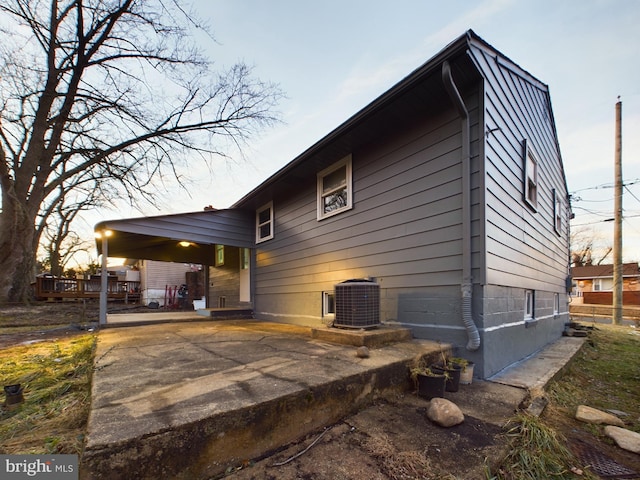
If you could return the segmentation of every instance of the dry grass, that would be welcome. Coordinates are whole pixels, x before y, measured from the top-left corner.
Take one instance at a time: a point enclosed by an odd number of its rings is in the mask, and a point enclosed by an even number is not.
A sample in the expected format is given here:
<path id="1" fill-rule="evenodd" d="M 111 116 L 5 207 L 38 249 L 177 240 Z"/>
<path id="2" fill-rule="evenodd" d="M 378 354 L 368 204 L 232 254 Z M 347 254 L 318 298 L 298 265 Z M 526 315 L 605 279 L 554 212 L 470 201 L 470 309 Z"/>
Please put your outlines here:
<path id="1" fill-rule="evenodd" d="M 497 480 L 518 480 L 547 478 L 562 479 L 596 479 L 587 466 L 581 465 L 568 448 L 567 435 L 591 438 L 590 443 L 610 442 L 603 434 L 600 426 L 579 422 L 574 419 L 577 407 L 582 404 L 603 410 L 614 409 L 625 412 L 626 428 L 640 433 L 640 405 L 638 401 L 638 383 L 640 379 L 640 332 L 628 326 L 616 326 L 597 324 L 585 344 L 569 365 L 563 376 L 550 384 L 548 388 L 549 405 L 540 419 L 522 415 L 514 419 L 509 433 L 513 438 L 510 453 L 491 478 Z M 576 475 L 577 468 L 582 472 Z"/>
<path id="2" fill-rule="evenodd" d="M 549 392 L 554 404 L 569 416 L 573 416 L 578 405 L 583 404 L 600 409 L 614 409 L 626 412 L 628 416 L 627 428 L 640 433 L 640 404 L 638 400 L 638 386 L 640 382 L 640 330 L 628 327 L 605 325 L 599 325 L 591 333 L 588 341 L 571 364 L 563 377 L 550 385 Z"/>
<path id="3" fill-rule="evenodd" d="M 0 381 L 2 385 L 22 384 L 25 402 L 10 409 L 3 406 L 0 417 L 0 453 L 7 454 L 81 453 L 90 403 L 90 386 L 95 335 L 82 335 L 70 339 L 9 348 L 0 351 Z"/>
<path id="4" fill-rule="evenodd" d="M 493 478 L 497 480 L 537 480 L 545 478 L 554 479 L 576 479 L 597 480 L 598 477 L 579 467 L 579 463 L 566 446 L 566 440 L 552 427 L 547 425 L 539 418 L 525 414 L 520 414 L 511 421 L 511 428 L 508 433 L 513 439 L 510 452 Z M 573 472 L 581 472 L 579 475 Z"/>
<path id="5" fill-rule="evenodd" d="M 414 450 L 410 451 L 399 451 L 389 438 L 384 432 L 379 431 L 365 439 L 363 446 L 368 453 L 377 460 L 382 470 L 390 480 L 455 480 L 455 477 L 442 472 L 422 453 Z"/>

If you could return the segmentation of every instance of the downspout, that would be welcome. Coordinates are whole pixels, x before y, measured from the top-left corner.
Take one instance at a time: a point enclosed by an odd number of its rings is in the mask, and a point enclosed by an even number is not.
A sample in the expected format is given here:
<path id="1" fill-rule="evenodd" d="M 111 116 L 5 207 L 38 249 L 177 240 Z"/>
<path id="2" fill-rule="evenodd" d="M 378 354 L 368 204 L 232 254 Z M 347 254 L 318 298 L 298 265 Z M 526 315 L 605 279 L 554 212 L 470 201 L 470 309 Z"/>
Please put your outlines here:
<path id="1" fill-rule="evenodd" d="M 442 68 L 442 77 L 445 89 L 457 109 L 461 119 L 462 141 L 462 242 L 462 281 L 461 285 L 462 305 L 462 318 L 468 337 L 467 350 L 474 351 L 480 347 L 480 338 L 478 329 L 472 317 L 472 303 L 471 244 L 471 186 L 470 147 L 470 126 L 469 115 L 462 98 L 453 80 L 449 61 L 444 61 Z"/>

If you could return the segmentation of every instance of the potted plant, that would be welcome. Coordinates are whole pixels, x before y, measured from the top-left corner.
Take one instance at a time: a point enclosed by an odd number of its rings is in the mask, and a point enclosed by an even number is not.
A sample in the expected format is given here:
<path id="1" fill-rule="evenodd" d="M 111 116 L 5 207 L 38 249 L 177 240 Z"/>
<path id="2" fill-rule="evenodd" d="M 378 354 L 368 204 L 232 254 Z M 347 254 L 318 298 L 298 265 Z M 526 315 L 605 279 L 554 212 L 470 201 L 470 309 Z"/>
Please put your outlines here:
<path id="1" fill-rule="evenodd" d="M 434 371 L 421 362 L 410 370 L 412 380 L 417 390 L 418 395 L 424 398 L 429 399 L 436 397 L 444 397 L 447 375 L 444 373 L 439 373 Z"/>
<path id="2" fill-rule="evenodd" d="M 446 391 L 451 392 L 457 392 L 459 388 L 460 379 L 462 368 L 459 364 L 452 362 L 443 351 L 441 353 L 442 357 L 442 361 L 431 366 L 431 370 L 437 373 L 441 373 L 447 375 L 446 386 Z"/>
<path id="3" fill-rule="evenodd" d="M 453 357 L 449 359 L 449 362 L 455 365 L 459 365 L 461 367 L 460 380 L 459 384 L 471 384 L 473 377 L 474 363 L 466 359 L 459 357 Z"/>

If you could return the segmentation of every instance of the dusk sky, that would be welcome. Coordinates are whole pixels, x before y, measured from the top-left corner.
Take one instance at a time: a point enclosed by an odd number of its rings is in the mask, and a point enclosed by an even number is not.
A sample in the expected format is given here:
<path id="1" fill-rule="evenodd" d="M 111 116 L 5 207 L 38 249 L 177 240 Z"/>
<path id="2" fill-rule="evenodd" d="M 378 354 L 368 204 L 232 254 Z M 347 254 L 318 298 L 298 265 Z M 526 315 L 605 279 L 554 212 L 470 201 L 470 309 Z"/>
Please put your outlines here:
<path id="1" fill-rule="evenodd" d="M 603 221 L 613 216 L 614 146 L 615 104 L 619 95 L 623 105 L 624 246 L 624 261 L 640 261 L 640 27 L 640 2 L 624 0 L 538 1 L 506 0 L 463 1 L 367 1 L 331 0 L 322 2 L 239 0 L 198 0 L 193 5 L 200 16 L 209 21 L 216 41 L 203 37 L 203 46 L 218 65 L 228 67 L 239 60 L 254 66 L 254 75 L 280 85 L 286 96 L 278 106 L 283 123 L 268 130 L 252 141 L 244 154 L 217 166 L 214 177 L 204 170 L 190 189 L 191 199 L 178 190 L 168 192 L 163 210 L 144 211 L 148 216 L 201 210 L 206 204 L 225 209 L 469 29 L 549 86 L 559 141 L 574 213 L 573 229 L 593 229 L 599 233 L 602 245 L 613 245 L 613 223 Z M 140 212 L 103 212 L 103 218 L 136 217 Z"/>

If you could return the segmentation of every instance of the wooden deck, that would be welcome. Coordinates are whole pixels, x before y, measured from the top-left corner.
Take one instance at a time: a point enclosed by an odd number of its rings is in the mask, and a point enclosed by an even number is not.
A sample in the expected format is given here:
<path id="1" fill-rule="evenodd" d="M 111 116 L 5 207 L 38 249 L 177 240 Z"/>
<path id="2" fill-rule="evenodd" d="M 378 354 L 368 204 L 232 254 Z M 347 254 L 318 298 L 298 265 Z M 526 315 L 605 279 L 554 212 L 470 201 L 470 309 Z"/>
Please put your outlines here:
<path id="1" fill-rule="evenodd" d="M 101 286 L 101 280 L 99 276 L 88 279 L 77 279 L 46 276 L 48 277 L 37 277 L 34 286 L 34 294 L 36 299 L 57 298 L 71 298 L 76 299 L 99 298 Z M 107 297 L 111 300 L 122 300 L 126 303 L 136 303 L 140 301 L 140 281 L 120 281 L 115 277 L 109 277 L 107 287 Z"/>

